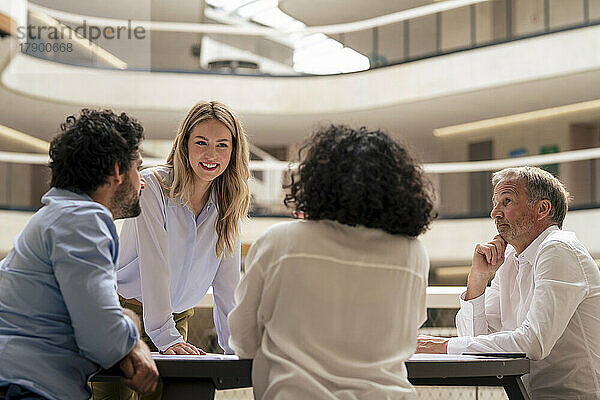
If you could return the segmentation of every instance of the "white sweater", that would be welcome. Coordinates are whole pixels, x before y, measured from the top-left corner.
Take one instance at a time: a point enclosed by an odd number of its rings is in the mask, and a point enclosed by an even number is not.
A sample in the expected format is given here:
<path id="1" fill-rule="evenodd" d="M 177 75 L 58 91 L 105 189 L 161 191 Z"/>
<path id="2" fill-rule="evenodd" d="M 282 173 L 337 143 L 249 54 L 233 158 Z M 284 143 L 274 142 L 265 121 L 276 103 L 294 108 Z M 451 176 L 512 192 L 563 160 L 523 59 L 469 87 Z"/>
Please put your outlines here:
<path id="1" fill-rule="evenodd" d="M 398 399 L 413 398 L 414 390 L 408 380 L 404 362 L 415 352 L 417 330 L 426 319 L 426 291 L 429 262 L 425 249 L 419 240 L 400 235 L 391 235 L 381 230 L 349 226 L 330 221 L 296 221 L 277 224 L 264 233 L 252 246 L 247 257 L 247 271 L 236 291 L 237 305 L 229 316 L 231 334 L 230 345 L 241 358 L 253 358 L 253 382 L 255 399 Z"/>

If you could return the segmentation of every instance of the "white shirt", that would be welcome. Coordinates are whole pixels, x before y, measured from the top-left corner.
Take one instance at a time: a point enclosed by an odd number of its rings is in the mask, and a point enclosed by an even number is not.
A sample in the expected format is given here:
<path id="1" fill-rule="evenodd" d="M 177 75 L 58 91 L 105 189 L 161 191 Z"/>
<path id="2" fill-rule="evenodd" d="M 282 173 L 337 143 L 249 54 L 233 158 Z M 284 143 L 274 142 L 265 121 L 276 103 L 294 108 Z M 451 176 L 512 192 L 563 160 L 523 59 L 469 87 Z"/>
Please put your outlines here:
<path id="1" fill-rule="evenodd" d="M 154 173 L 155 170 L 170 183 L 172 179 L 172 170 L 161 167 L 141 171 L 147 186 L 142 192 L 140 201 L 142 212 L 138 217 L 125 220 L 121 233 L 121 246 L 117 266 L 118 292 L 124 298 L 134 298 L 143 303 L 145 331 L 160 351 L 184 340 L 176 329 L 172 313 L 180 313 L 197 305 L 212 284 L 214 303 L 213 314 L 220 345 L 228 353 L 234 353 L 228 346 L 229 332 L 227 317 L 234 305 L 234 290 L 239 280 L 241 243 L 238 237 L 233 256 L 216 257 L 216 244 L 218 237 L 215 230 L 215 223 L 218 213 L 214 198 L 210 198 L 196 219 L 192 210 L 165 195 Z"/>
<path id="2" fill-rule="evenodd" d="M 483 295 L 469 301 L 464 301 L 464 293 L 461 297 L 461 308 L 456 318 L 459 337 L 450 339 L 447 353 L 458 354 L 465 352 L 523 352 L 532 359 L 529 377 L 529 389 L 533 399 L 600 399 L 600 270 L 583 245 L 573 233 L 563 231 L 552 225 L 542 233 L 517 257 L 515 248 L 507 246 L 504 263 Z"/>
<path id="3" fill-rule="evenodd" d="M 408 380 L 404 362 L 415 352 L 417 329 L 426 319 L 426 291 L 429 262 L 425 249 L 419 240 L 363 227 L 352 227 L 331 221 L 293 221 L 274 225 L 253 244 L 247 257 L 248 268 L 236 291 L 237 305 L 229 316 L 231 331 L 230 345 L 241 358 L 253 358 L 253 383 L 255 399 L 398 399 L 413 398 L 415 392 Z"/>

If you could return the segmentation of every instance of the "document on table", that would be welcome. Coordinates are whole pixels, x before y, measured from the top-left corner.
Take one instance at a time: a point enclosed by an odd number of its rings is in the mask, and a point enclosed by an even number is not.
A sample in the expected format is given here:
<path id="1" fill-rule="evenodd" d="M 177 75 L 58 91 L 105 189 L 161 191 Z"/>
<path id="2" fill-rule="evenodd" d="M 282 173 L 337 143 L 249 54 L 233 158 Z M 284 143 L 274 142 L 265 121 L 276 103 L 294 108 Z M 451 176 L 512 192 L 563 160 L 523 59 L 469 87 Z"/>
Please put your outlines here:
<path id="1" fill-rule="evenodd" d="M 447 361 L 481 361 L 482 357 L 471 355 L 460 355 L 438 354 L 433 354 L 419 353 L 413 355 L 410 359 L 410 361 L 430 361 L 434 362 Z"/>
<path id="2" fill-rule="evenodd" d="M 167 355 L 161 354 L 157 352 L 152 352 L 152 358 L 155 360 L 239 360 L 239 357 L 236 355 L 227 355 L 215 353 L 208 353 L 204 355 Z"/>

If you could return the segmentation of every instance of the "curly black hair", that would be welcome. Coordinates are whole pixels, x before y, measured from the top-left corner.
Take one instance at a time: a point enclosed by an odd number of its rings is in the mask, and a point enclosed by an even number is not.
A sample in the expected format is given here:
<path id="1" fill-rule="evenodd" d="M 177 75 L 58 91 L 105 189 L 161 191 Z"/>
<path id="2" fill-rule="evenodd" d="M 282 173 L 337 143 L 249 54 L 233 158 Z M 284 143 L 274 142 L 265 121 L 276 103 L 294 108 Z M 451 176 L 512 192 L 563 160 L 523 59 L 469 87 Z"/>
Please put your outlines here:
<path id="1" fill-rule="evenodd" d="M 143 128 L 139 122 L 125 113 L 118 115 L 110 110 L 98 110 L 82 109 L 79 115 L 72 115 L 67 117 L 65 122 L 60 125 L 61 132 L 51 141 L 50 150 L 51 186 L 70 190 L 74 192 L 90 194 L 98 188 L 107 182 L 109 176 L 114 173 L 115 163 L 119 166 L 120 174 L 128 171 L 137 156 L 140 144 L 143 139 Z"/>
<path id="2" fill-rule="evenodd" d="M 431 184 L 424 176 L 420 165 L 404 146 L 395 141 L 381 131 L 369 131 L 365 127 L 355 130 L 343 125 L 332 125 L 316 132 L 302 145 L 298 153 L 301 161 L 297 169 L 289 172 L 289 185 L 283 186 L 289 190 L 284 201 L 285 205 L 304 215 L 305 220 L 334 220 L 350 226 L 360 225 L 371 228 L 378 228 L 392 234 L 401 234 L 415 237 L 425 232 L 436 215 Z"/>

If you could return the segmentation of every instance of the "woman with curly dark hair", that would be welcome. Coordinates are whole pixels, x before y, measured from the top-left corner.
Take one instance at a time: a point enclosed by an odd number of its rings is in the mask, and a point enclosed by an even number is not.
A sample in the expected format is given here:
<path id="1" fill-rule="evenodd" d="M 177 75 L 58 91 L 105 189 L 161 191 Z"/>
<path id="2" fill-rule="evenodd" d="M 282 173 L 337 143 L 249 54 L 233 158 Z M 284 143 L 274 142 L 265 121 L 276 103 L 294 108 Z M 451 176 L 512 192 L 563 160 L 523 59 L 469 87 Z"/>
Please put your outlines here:
<path id="1" fill-rule="evenodd" d="M 253 382 L 255 399 L 294 398 L 329 399 L 397 399 L 412 398 L 415 392 L 408 380 L 404 362 L 414 353 L 418 328 L 426 319 L 425 295 L 429 265 L 427 253 L 417 237 L 427 229 L 435 214 L 429 182 L 424 178 L 422 169 L 407 149 L 380 131 L 354 130 L 345 126 L 331 126 L 314 134 L 300 150 L 301 161 L 297 170 L 293 172 L 285 201 L 303 219 L 274 225 L 253 244 L 246 259 L 247 271 L 236 291 L 237 305 L 229 316 L 231 333 L 230 345 L 241 358 L 253 358 Z"/>

